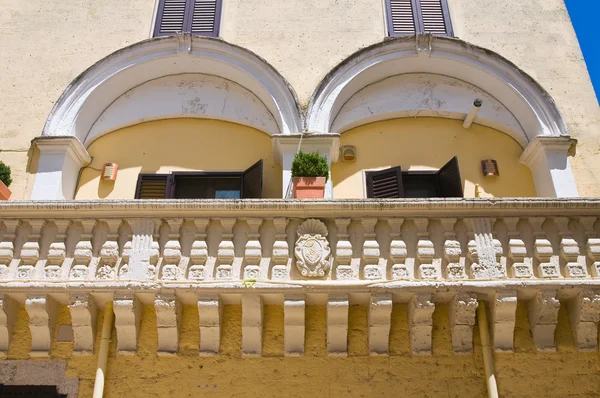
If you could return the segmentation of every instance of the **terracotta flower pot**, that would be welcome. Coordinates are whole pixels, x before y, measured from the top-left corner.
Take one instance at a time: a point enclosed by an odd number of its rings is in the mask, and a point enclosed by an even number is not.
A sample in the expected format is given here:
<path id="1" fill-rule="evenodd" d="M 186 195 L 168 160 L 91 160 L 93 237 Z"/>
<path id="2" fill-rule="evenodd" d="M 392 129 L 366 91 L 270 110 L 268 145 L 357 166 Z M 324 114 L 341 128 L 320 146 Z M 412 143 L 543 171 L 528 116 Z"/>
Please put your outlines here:
<path id="1" fill-rule="evenodd" d="M 293 177 L 294 198 L 299 199 L 316 199 L 323 198 L 325 190 L 326 178 L 324 177 Z"/>
<path id="2" fill-rule="evenodd" d="M 1 181 L 0 182 L 0 200 L 8 200 L 10 197 L 12 193 L 5 184 Z"/>

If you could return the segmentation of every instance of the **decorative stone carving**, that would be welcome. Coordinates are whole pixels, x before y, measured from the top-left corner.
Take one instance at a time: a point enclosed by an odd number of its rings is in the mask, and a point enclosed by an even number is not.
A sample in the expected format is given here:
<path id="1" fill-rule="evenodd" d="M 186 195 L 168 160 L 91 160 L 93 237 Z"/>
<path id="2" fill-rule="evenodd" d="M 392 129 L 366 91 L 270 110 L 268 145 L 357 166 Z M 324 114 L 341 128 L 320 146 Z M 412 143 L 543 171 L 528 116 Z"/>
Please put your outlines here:
<path id="1" fill-rule="evenodd" d="M 493 238 L 492 229 L 493 220 L 489 218 L 471 218 L 467 220 L 471 229 L 469 233 L 471 239 L 468 244 L 469 255 L 471 260 L 471 271 L 475 279 L 502 279 L 506 278 L 506 269 L 500 260 L 502 253 L 502 248 L 501 244 L 497 239 Z"/>
<path id="2" fill-rule="evenodd" d="M 290 259 L 289 246 L 286 239 L 287 238 L 286 229 L 288 221 L 286 218 L 274 218 L 273 221 L 275 228 L 275 241 L 273 245 L 271 276 L 271 279 L 276 280 L 285 280 L 289 279 L 290 270 L 288 265 Z"/>
<path id="3" fill-rule="evenodd" d="M 600 239 L 595 229 L 594 230 L 594 225 L 597 219 L 596 217 L 580 217 L 579 220 L 580 224 L 583 226 L 586 239 L 586 245 L 585 245 L 587 253 L 591 261 L 591 272 L 594 277 L 600 277 Z"/>
<path id="4" fill-rule="evenodd" d="M 390 218 L 388 221 L 391 227 L 390 257 L 392 258 L 391 277 L 394 280 L 410 279 L 412 276 L 406 264 L 407 253 L 407 248 L 405 243 L 401 238 L 401 227 L 404 221 L 402 218 Z"/>
<path id="5" fill-rule="evenodd" d="M 88 268 L 92 260 L 93 254 L 93 248 L 91 240 L 93 236 L 92 232 L 96 224 L 95 220 L 85 219 L 80 221 L 83 229 L 80 239 L 75 248 L 73 265 L 70 274 L 71 279 L 82 280 L 87 278 L 88 274 Z"/>
<path id="6" fill-rule="evenodd" d="M 123 247 L 121 261 L 119 269 L 118 274 L 119 279 L 126 279 L 129 275 L 129 264 L 131 260 L 133 252 L 133 243 L 131 239 L 125 243 Z"/>
<path id="7" fill-rule="evenodd" d="M 556 298 L 556 291 L 552 290 L 543 290 L 537 292 L 535 297 L 529 303 L 529 314 L 530 326 L 534 342 L 539 351 L 556 351 L 556 346 L 554 336 L 555 329 L 558 322 L 558 314 L 560 306 L 560 302 Z"/>
<path id="8" fill-rule="evenodd" d="M 520 238 L 520 234 L 517 227 L 520 218 L 514 217 L 508 217 L 503 219 L 507 227 L 509 240 L 508 244 L 509 248 L 509 253 L 512 263 L 511 267 L 513 276 L 517 278 L 529 278 L 533 277 L 533 268 L 532 259 L 527 256 L 527 250 L 524 241 Z"/>
<path id="9" fill-rule="evenodd" d="M 600 320 L 600 290 L 595 290 L 587 289 L 580 292 L 577 297 L 570 301 L 568 305 L 571 327 L 574 339 L 580 351 L 596 351 L 598 348 L 598 324 Z"/>
<path id="10" fill-rule="evenodd" d="M 368 333 L 369 350 L 371 355 L 387 355 L 389 352 L 389 338 L 391 323 L 391 316 L 393 304 L 391 293 L 380 293 L 371 295 L 368 318 L 369 335 Z"/>
<path id="11" fill-rule="evenodd" d="M 490 304 L 493 341 L 495 351 L 500 352 L 513 352 L 514 331 L 516 319 L 517 298 L 515 290 L 501 290 L 492 295 L 492 300 Z"/>
<path id="12" fill-rule="evenodd" d="M 40 294 L 29 294 L 25 302 L 25 308 L 29 317 L 29 326 L 32 342 L 30 356 L 48 356 L 52 344 L 54 331 L 58 313 L 59 305 L 51 296 Z"/>
<path id="13" fill-rule="evenodd" d="M 439 277 L 440 259 L 434 259 L 435 251 L 433 243 L 429 238 L 429 234 L 427 228 L 430 221 L 422 217 L 414 220 L 417 230 L 417 235 L 418 239 L 417 246 L 417 253 L 420 263 L 418 269 L 419 277 L 422 279 L 438 279 Z"/>
<path id="14" fill-rule="evenodd" d="M 528 220 L 533 230 L 534 240 L 534 249 L 538 264 L 538 271 L 540 276 L 544 278 L 560 278 L 559 257 L 555 255 L 550 241 L 546 239 L 545 234 L 542 228 L 545 218 L 541 217 L 530 217 Z"/>
<path id="15" fill-rule="evenodd" d="M 19 306 L 16 301 L 4 293 L 0 293 L 0 356 L 5 356 L 9 349 L 12 338 L 14 325 L 18 316 Z"/>
<path id="16" fill-rule="evenodd" d="M 205 280 L 206 276 L 205 269 L 206 262 L 208 258 L 208 249 L 206 241 L 207 234 L 206 229 L 209 223 L 209 219 L 205 218 L 193 219 L 197 230 L 196 236 L 191 248 L 190 255 L 190 265 L 188 271 L 188 279 L 194 281 L 200 281 Z"/>
<path id="17" fill-rule="evenodd" d="M 303 295 L 285 295 L 284 300 L 284 350 L 285 356 L 299 356 L 304 355 L 305 325 L 305 299 Z"/>
<path id="18" fill-rule="evenodd" d="M 347 356 L 348 323 L 349 302 L 347 294 L 330 294 L 328 298 L 327 311 L 327 351 L 330 356 Z"/>
<path id="19" fill-rule="evenodd" d="M 351 221 L 349 218 L 340 218 L 335 220 L 336 226 L 338 230 L 337 236 L 338 240 L 335 253 L 336 257 L 337 265 L 335 269 L 335 279 L 346 280 L 354 279 L 354 274 L 351 263 L 353 251 L 351 243 L 349 240 L 348 227 Z"/>
<path id="20" fill-rule="evenodd" d="M 478 305 L 476 294 L 462 292 L 456 295 L 451 302 L 450 307 L 450 323 L 453 348 L 454 353 L 459 354 L 467 354 L 473 352 L 473 328 L 475 324 L 476 312 Z"/>
<path id="21" fill-rule="evenodd" d="M 11 263 L 14 257 L 15 241 L 17 228 L 19 224 L 19 220 L 8 219 L 3 221 L 4 231 L 2 242 L 0 242 L 0 279 L 7 279 L 9 275 Z"/>
<path id="22" fill-rule="evenodd" d="M 166 220 L 169 232 L 168 235 L 168 240 L 164 247 L 163 254 L 163 260 L 164 264 L 161 270 L 161 279 L 168 281 L 175 281 L 179 279 L 179 263 L 181 260 L 182 255 L 181 250 L 181 245 L 179 240 L 180 236 L 180 230 L 183 220 L 179 218 L 171 219 Z"/>
<path id="23" fill-rule="evenodd" d="M 96 273 L 96 278 L 102 280 L 108 280 L 115 279 L 117 273 L 119 257 L 118 230 L 122 220 L 109 219 L 103 220 L 108 226 L 107 240 L 102 246 L 100 250 L 100 261 Z"/>
<path id="24" fill-rule="evenodd" d="M 218 265 L 216 269 L 217 274 L 216 276 L 218 280 L 231 280 L 233 277 L 233 266 L 232 266 L 235 254 L 233 240 L 233 228 L 236 222 L 236 218 L 222 218 L 220 220 L 222 227 L 222 239 L 218 247 L 217 260 Z"/>
<path id="25" fill-rule="evenodd" d="M 133 293 L 119 293 L 115 295 L 113 303 L 113 309 L 115 317 L 115 326 L 117 333 L 117 350 L 118 354 L 127 355 L 135 355 L 137 348 L 137 341 L 139 333 L 141 321 L 142 305 Z"/>
<path id="26" fill-rule="evenodd" d="M 198 299 L 199 323 L 200 335 L 200 345 L 199 347 L 200 355 L 215 355 L 219 354 L 221 334 L 222 312 L 222 306 L 221 301 L 218 295 L 209 295 L 207 296 L 200 296 Z"/>
<path id="27" fill-rule="evenodd" d="M 554 221 L 558 228 L 558 232 L 561 239 L 560 246 L 561 256 L 565 262 L 565 266 L 564 266 L 567 276 L 573 278 L 580 278 L 588 276 L 587 270 L 586 259 L 586 254 L 581 255 L 578 243 L 571 237 L 571 233 L 569 229 L 569 218 L 565 217 L 556 217 Z"/>
<path id="28" fill-rule="evenodd" d="M 135 218 L 126 220 L 132 229 L 131 248 L 127 257 L 127 261 L 126 268 L 120 270 L 119 275 L 121 279 L 132 280 L 141 280 L 154 279 L 155 271 L 159 256 L 159 251 L 158 242 L 155 241 L 154 233 L 156 226 L 154 219 L 146 218 Z"/>
<path id="29" fill-rule="evenodd" d="M 435 306 L 432 300 L 431 294 L 416 294 L 410 299 L 408 306 L 408 321 L 409 325 L 411 350 L 414 355 L 430 355 L 432 347 L 432 329 L 433 325 L 432 316 Z"/>
<path id="30" fill-rule="evenodd" d="M 446 269 L 445 276 L 451 280 L 458 280 L 466 278 L 465 267 L 465 258 L 462 254 L 462 249 L 460 243 L 456 238 L 455 226 L 457 221 L 455 218 L 445 218 L 439 219 L 444 229 L 444 235 L 445 239 L 444 244 L 444 257 L 446 262 L 445 271 Z"/>
<path id="31" fill-rule="evenodd" d="M 261 297 L 257 294 L 244 294 L 242 297 L 242 354 L 246 356 L 260 356 L 262 353 L 262 337 L 263 315 L 263 305 Z"/>
<path id="32" fill-rule="evenodd" d="M 69 302 L 69 308 L 71 315 L 74 338 L 74 353 L 86 355 L 92 355 L 94 348 L 94 342 L 96 326 L 97 307 L 95 302 L 91 295 L 87 293 L 78 293 L 71 295 Z"/>
<path id="33" fill-rule="evenodd" d="M 328 242 L 326 238 L 328 234 L 327 227 L 320 221 L 316 219 L 308 219 L 300 225 L 297 232 L 298 236 L 295 247 L 296 265 L 301 274 L 306 277 L 323 277 L 329 272 L 332 262 L 331 250 Z"/>
<path id="34" fill-rule="evenodd" d="M 154 303 L 156 313 L 158 338 L 158 354 L 162 355 L 174 354 L 178 351 L 182 308 L 182 304 L 176 298 L 174 293 L 168 292 L 157 293 Z"/>
<path id="35" fill-rule="evenodd" d="M 24 229 L 22 233 L 29 235 L 26 242 L 22 245 L 20 257 L 21 261 L 17 268 L 17 279 L 34 279 L 34 271 L 37 263 L 40 258 L 40 241 L 43 228 L 45 224 L 44 220 L 37 219 L 28 221 L 29 226 L 27 227 L 25 223 L 21 224 L 20 229 Z"/>
<path id="36" fill-rule="evenodd" d="M 70 224 L 70 220 L 55 220 L 54 223 L 57 228 L 57 233 L 55 239 L 50 245 L 47 257 L 47 261 L 44 270 L 44 279 L 60 279 L 62 276 L 62 266 L 66 258 L 66 242 L 67 230 Z"/>
<path id="37" fill-rule="evenodd" d="M 259 279 L 260 275 L 260 263 L 262 256 L 262 248 L 259 239 L 259 229 L 262 224 L 262 219 L 258 218 L 248 218 L 247 222 L 250 228 L 250 231 L 248 235 L 249 240 L 246 244 L 244 255 L 246 261 L 246 265 L 244 269 L 244 280 L 253 279 Z"/>
<path id="38" fill-rule="evenodd" d="M 375 218 L 363 218 L 361 220 L 364 230 L 364 234 L 365 240 L 363 244 L 363 260 L 365 264 L 364 269 L 364 279 L 371 280 L 377 280 L 384 279 L 384 275 L 379 265 L 380 253 L 379 245 L 376 238 L 375 227 L 378 220 Z"/>

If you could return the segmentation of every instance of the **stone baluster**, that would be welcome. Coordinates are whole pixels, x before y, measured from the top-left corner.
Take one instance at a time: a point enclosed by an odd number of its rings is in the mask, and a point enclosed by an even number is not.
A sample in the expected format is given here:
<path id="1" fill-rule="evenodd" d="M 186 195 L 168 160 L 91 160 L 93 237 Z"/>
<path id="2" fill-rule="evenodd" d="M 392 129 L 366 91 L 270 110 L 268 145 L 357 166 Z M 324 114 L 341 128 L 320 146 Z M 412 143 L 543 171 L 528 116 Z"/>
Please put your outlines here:
<path id="1" fill-rule="evenodd" d="M 108 226 L 107 238 L 100 250 L 100 262 L 96 271 L 96 279 L 103 280 L 113 280 L 117 274 L 119 255 L 118 232 L 121 221 L 120 219 L 106 219 L 101 221 L 106 223 Z"/>
<path id="2" fill-rule="evenodd" d="M 517 225 L 520 219 L 517 217 L 508 217 L 503 219 L 508 229 L 507 233 L 509 240 L 509 255 L 512 261 L 512 273 L 515 278 L 529 278 L 533 277 L 533 268 L 532 259 L 527 256 L 527 250 L 524 242 L 520 237 L 520 233 L 517 228 Z"/>
<path id="3" fill-rule="evenodd" d="M 462 251 L 460 243 L 456 238 L 455 226 L 457 221 L 455 218 L 442 218 L 440 221 L 444 229 L 444 235 L 445 239 L 444 244 L 444 255 L 446 263 L 446 277 L 451 280 L 458 280 L 466 278 L 465 267 L 465 258 L 462 254 Z"/>
<path id="4" fill-rule="evenodd" d="M 596 221 L 596 217 L 580 217 L 579 221 L 583 227 L 586 240 L 586 248 L 587 254 L 591 261 L 591 270 L 594 277 L 600 277 L 600 238 L 594 228 L 594 224 Z"/>
<path id="5" fill-rule="evenodd" d="M 46 221 L 37 219 L 28 221 L 29 227 L 29 235 L 26 241 L 22 246 L 20 258 L 21 262 L 18 266 L 17 271 L 17 279 L 33 279 L 36 265 L 40 257 L 40 241 L 42 234 L 42 230 Z M 25 228 L 25 224 L 23 223 L 21 228 Z"/>
<path id="6" fill-rule="evenodd" d="M 88 268 L 92 260 L 93 254 L 93 248 L 91 239 L 93 235 L 92 231 L 96 225 L 96 221 L 92 219 L 85 219 L 81 221 L 83 229 L 79 241 L 76 245 L 74 253 L 74 260 L 72 268 L 70 271 L 70 278 L 73 279 L 82 280 L 88 278 Z"/>
<path id="7" fill-rule="evenodd" d="M 259 229 L 262 224 L 262 219 L 258 218 L 248 218 L 247 222 L 250 228 L 250 232 L 248 235 L 249 240 L 246 244 L 244 254 L 246 262 L 246 265 L 244 269 L 243 279 L 246 280 L 252 279 L 253 280 L 259 279 L 260 275 L 260 263 L 262 256 L 262 248 L 259 239 Z"/>
<path id="8" fill-rule="evenodd" d="M 44 278 L 49 279 L 60 279 L 62 276 L 62 266 L 66 257 L 66 244 L 67 230 L 70 224 L 70 220 L 55 220 L 54 223 L 57 228 L 57 233 L 55 239 L 50 245 L 47 257 L 47 262 L 44 271 Z"/>
<path id="9" fill-rule="evenodd" d="M 290 271 L 288 262 L 290 257 L 289 248 L 286 238 L 287 238 L 286 229 L 288 221 L 286 218 L 274 218 L 273 221 L 275 228 L 275 241 L 273 245 L 271 279 L 276 280 L 288 280 L 289 278 Z"/>
<path id="10" fill-rule="evenodd" d="M 351 242 L 349 240 L 348 227 L 351 221 L 349 218 L 336 218 L 335 222 L 337 229 L 337 234 L 338 240 L 336 246 L 336 254 L 335 259 L 337 260 L 337 264 L 335 274 L 336 279 L 345 280 L 349 280 L 354 279 L 354 274 L 351 263 L 353 251 Z"/>
<path id="11" fill-rule="evenodd" d="M 439 279 L 439 274 L 438 270 L 439 266 L 439 259 L 434 259 L 435 250 L 433 243 L 429 238 L 429 234 L 427 228 L 430 220 L 423 218 L 418 218 L 414 220 L 417 230 L 417 235 L 418 239 L 417 246 L 417 253 L 420 263 L 418 269 L 418 274 L 421 279 Z"/>
<path id="12" fill-rule="evenodd" d="M 561 240 L 560 245 L 561 256 L 565 262 L 565 266 L 566 276 L 573 278 L 581 278 L 587 276 L 586 253 L 580 253 L 579 244 L 571 237 L 571 233 L 569 229 L 569 217 L 556 217 L 554 221 L 558 228 L 558 232 Z"/>
<path id="13" fill-rule="evenodd" d="M 161 272 L 161 280 L 174 281 L 179 280 L 179 265 L 182 256 L 180 240 L 180 231 L 183 219 L 179 218 L 171 219 L 166 220 L 169 228 L 168 240 L 164 247 L 163 254 L 163 264 Z"/>
<path id="14" fill-rule="evenodd" d="M 9 219 L 3 221 L 5 231 L 0 244 L 0 279 L 7 279 L 9 274 L 11 263 L 14 258 L 15 241 L 17 228 L 19 224 L 19 220 Z"/>
<path id="15" fill-rule="evenodd" d="M 364 270 L 364 279 L 371 280 L 377 280 L 384 279 L 383 273 L 379 264 L 379 260 L 381 255 L 379 245 L 377 241 L 375 230 L 375 226 L 378 220 L 375 218 L 365 218 L 361 220 L 364 228 L 364 234 L 365 240 L 363 244 L 363 259 L 365 263 Z"/>
<path id="16" fill-rule="evenodd" d="M 410 279 L 412 276 L 406 264 L 407 253 L 408 254 L 406 245 L 401 236 L 401 227 L 404 221 L 402 218 L 390 218 L 388 221 L 390 225 L 391 229 L 390 258 L 392 259 L 391 276 L 393 280 Z"/>
<path id="17" fill-rule="evenodd" d="M 206 241 L 207 234 L 206 229 L 209 223 L 209 219 L 205 218 L 194 219 L 194 221 L 197 231 L 194 242 L 193 242 L 190 253 L 190 266 L 188 272 L 188 279 L 194 281 L 201 281 L 206 279 L 205 268 L 206 262 L 208 258 L 208 247 Z"/>
<path id="18" fill-rule="evenodd" d="M 541 277 L 546 278 L 560 278 L 559 257 L 555 255 L 551 243 L 546 237 L 545 233 L 542 228 L 545 218 L 541 217 L 530 217 L 528 220 L 533 229 L 534 241 L 534 247 L 535 255 L 538 261 L 538 270 Z"/>
<path id="19" fill-rule="evenodd" d="M 218 265 L 216 271 L 218 280 L 231 280 L 233 276 L 233 263 L 235 255 L 233 239 L 233 230 L 236 220 L 235 218 L 222 218 L 220 220 L 222 227 L 222 234 L 221 241 L 219 244 L 217 254 L 217 263 Z"/>

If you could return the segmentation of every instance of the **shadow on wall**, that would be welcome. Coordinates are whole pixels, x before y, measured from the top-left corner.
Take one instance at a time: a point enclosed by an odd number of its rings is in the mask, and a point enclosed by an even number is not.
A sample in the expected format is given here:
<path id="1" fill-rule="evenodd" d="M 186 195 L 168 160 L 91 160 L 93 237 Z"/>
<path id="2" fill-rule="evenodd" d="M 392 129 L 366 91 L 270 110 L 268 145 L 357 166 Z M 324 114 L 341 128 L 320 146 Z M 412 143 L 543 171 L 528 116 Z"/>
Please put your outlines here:
<path id="1" fill-rule="evenodd" d="M 252 128 L 227 122 L 207 119 L 171 119 L 145 123 L 115 131 L 96 140 L 89 146 L 88 151 L 93 158 L 92 167 L 83 170 L 75 198 L 80 199 L 130 199 L 134 197 L 139 173 L 169 173 L 173 171 L 243 171 L 260 159 L 264 159 L 263 180 L 263 198 L 281 198 L 281 168 L 274 161 L 270 136 Z M 118 163 L 119 170 L 116 182 L 101 181 L 100 177 L 102 165 L 109 162 Z"/>
<path id="2" fill-rule="evenodd" d="M 475 197 L 475 184 L 480 184 L 484 196 L 505 197 L 535 197 L 536 193 L 530 169 L 518 161 L 522 151 L 521 146 L 508 136 L 490 128 L 474 124 L 470 129 L 463 129 L 462 121 L 438 118 L 420 118 L 416 119 L 396 119 L 378 122 L 356 128 L 342 134 L 341 145 L 355 145 L 357 153 L 356 162 L 336 163 L 332 165 L 332 178 L 334 185 L 334 197 L 339 198 L 364 198 L 364 171 L 400 166 L 403 171 L 414 170 L 437 170 L 453 157 L 457 155 L 465 197 Z M 483 177 L 480 162 L 485 159 L 497 159 L 500 177 Z"/>

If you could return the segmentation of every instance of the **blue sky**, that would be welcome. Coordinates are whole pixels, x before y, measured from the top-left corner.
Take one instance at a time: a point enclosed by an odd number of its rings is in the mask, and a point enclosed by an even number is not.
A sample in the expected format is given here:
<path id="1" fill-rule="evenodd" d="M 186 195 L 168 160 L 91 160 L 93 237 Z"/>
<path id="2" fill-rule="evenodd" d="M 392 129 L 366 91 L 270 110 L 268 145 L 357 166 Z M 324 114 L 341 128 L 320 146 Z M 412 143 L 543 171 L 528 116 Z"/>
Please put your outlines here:
<path id="1" fill-rule="evenodd" d="M 597 97 L 600 103 L 600 45 L 597 37 L 596 30 L 600 16 L 600 0 L 565 0 L 566 5 L 575 28 L 588 68 L 595 90 Z"/>

